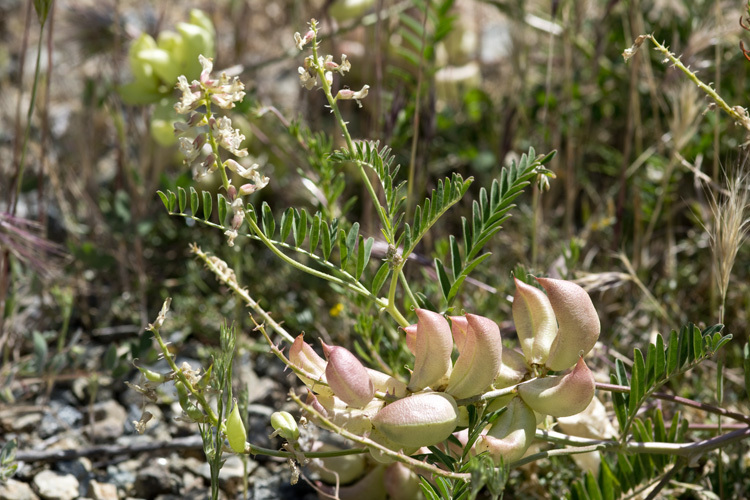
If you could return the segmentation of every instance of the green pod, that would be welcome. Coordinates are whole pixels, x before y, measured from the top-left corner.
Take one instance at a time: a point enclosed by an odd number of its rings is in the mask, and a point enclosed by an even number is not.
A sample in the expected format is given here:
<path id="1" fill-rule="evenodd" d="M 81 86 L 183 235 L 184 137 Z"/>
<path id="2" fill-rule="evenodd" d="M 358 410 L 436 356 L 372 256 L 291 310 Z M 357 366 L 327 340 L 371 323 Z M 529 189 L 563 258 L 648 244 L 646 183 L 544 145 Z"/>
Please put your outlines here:
<path id="1" fill-rule="evenodd" d="M 237 453 L 244 453 L 245 448 L 247 433 L 239 411 L 239 406 L 235 403 L 234 407 L 227 420 L 226 427 L 226 434 L 230 447 Z"/>

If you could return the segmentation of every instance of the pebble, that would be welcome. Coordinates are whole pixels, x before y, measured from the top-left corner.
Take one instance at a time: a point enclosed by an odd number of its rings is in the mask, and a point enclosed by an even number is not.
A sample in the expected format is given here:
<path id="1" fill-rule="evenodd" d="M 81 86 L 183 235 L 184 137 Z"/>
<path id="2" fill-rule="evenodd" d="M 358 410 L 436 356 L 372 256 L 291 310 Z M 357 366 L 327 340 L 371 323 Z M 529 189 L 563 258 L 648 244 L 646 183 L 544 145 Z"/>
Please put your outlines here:
<path id="1" fill-rule="evenodd" d="M 117 488 L 114 484 L 108 483 L 104 483 L 93 480 L 89 482 L 88 496 L 94 500 L 119 500 Z"/>
<path id="2" fill-rule="evenodd" d="M 11 478 L 4 483 L 0 483 L 0 500 L 38 500 L 39 498 L 28 484 Z"/>
<path id="3" fill-rule="evenodd" d="M 65 404 L 52 400 L 50 403 L 49 411 L 45 413 L 41 420 L 38 430 L 38 434 L 45 439 L 67 429 L 74 428 L 82 421 L 83 416 L 81 412 L 71 405 Z"/>
<path id="4" fill-rule="evenodd" d="M 89 436 L 96 441 L 112 441 L 123 435 L 125 422 L 127 418 L 127 413 L 121 405 L 114 400 L 109 400 L 94 404 L 94 414 L 95 422 L 93 426 L 93 434 L 91 428 L 89 424 Z"/>
<path id="5" fill-rule="evenodd" d="M 137 496 L 144 498 L 154 498 L 159 495 L 166 494 L 180 494 L 179 482 L 178 478 L 171 473 L 166 464 L 166 459 L 158 459 L 146 464 L 136 475 L 134 486 L 134 491 Z"/>
<path id="6" fill-rule="evenodd" d="M 45 470 L 35 476 L 33 482 L 35 489 L 41 498 L 45 500 L 72 500 L 79 497 L 79 483 L 75 476 L 69 474 L 65 474 L 55 471 Z"/>

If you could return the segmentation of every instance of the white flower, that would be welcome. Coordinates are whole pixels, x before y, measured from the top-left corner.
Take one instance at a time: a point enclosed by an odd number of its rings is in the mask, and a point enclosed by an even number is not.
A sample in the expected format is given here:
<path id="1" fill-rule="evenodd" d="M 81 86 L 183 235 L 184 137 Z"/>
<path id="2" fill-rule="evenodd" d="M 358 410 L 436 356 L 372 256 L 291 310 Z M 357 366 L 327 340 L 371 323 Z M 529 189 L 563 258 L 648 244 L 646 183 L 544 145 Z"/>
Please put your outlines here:
<path id="1" fill-rule="evenodd" d="M 369 85 L 364 85 L 362 89 L 356 92 L 349 89 L 341 89 L 337 94 L 336 99 L 347 100 L 351 99 L 355 100 L 360 108 L 362 107 L 360 100 L 366 98 L 369 92 Z"/>
<path id="2" fill-rule="evenodd" d="M 202 55 L 199 55 L 199 61 L 202 67 L 202 71 L 200 75 L 200 82 L 204 84 L 210 84 L 210 74 L 213 69 L 213 61 L 211 58 L 207 58 Z"/>
<path id="3" fill-rule="evenodd" d="M 181 153 L 183 154 L 185 158 L 184 162 L 189 165 L 195 160 L 200 152 L 200 148 L 195 147 L 194 141 L 186 137 L 179 137 L 179 145 Z"/>
<path id="4" fill-rule="evenodd" d="M 214 120 L 211 125 L 214 135 L 220 146 L 239 157 L 247 156 L 248 153 L 246 149 L 240 149 L 241 143 L 245 140 L 245 136 L 237 129 L 233 129 L 231 121 L 228 117 L 221 116 L 218 121 Z"/>
<path id="5" fill-rule="evenodd" d="M 298 69 L 301 87 L 302 86 L 309 90 L 313 89 L 317 84 L 317 75 L 311 75 L 304 67 L 299 67 Z"/>
<path id="6" fill-rule="evenodd" d="M 238 235 L 238 231 L 236 230 L 230 229 L 224 232 L 224 233 L 227 237 L 227 243 L 229 247 L 233 247 L 234 245 L 234 241 L 237 237 Z"/>
<path id="7" fill-rule="evenodd" d="M 202 96 L 202 93 L 193 91 L 185 76 L 179 75 L 176 87 L 178 89 L 182 92 L 182 98 L 175 104 L 174 108 L 178 113 L 183 114 L 187 113 L 193 110 Z"/>

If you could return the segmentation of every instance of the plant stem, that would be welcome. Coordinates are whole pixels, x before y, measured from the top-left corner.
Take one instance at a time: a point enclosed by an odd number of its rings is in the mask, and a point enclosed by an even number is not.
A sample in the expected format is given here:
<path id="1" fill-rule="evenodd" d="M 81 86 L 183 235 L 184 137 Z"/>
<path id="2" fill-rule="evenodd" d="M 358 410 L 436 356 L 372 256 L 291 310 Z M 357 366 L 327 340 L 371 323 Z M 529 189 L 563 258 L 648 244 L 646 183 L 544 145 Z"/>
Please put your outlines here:
<path id="1" fill-rule="evenodd" d="M 750 416 L 735 412 L 730 411 L 716 406 L 682 397 L 665 393 L 655 392 L 650 395 L 660 400 L 670 401 L 718 415 L 727 417 L 750 425 Z M 630 393 L 630 387 L 611 384 L 601 383 L 596 382 L 596 389 L 613 392 L 626 393 Z"/>

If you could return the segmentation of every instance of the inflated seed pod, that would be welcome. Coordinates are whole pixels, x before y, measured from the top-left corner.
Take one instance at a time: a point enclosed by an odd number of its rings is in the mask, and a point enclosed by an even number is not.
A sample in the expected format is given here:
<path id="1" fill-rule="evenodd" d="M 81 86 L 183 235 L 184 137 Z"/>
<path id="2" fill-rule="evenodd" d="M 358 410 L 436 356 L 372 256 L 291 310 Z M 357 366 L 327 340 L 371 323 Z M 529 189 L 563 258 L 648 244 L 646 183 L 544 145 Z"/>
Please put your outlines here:
<path id="1" fill-rule="evenodd" d="M 247 433 L 240 414 L 239 407 L 235 400 L 235 405 L 226 422 L 226 436 L 232 450 L 238 453 L 244 453 L 245 448 Z"/>
<path id="2" fill-rule="evenodd" d="M 462 352 L 464 343 L 466 339 L 467 332 L 469 328 L 469 324 L 466 316 L 449 316 L 451 324 L 451 331 L 453 339 L 459 353 Z"/>
<path id="3" fill-rule="evenodd" d="M 292 415 L 285 411 L 275 411 L 270 418 L 270 422 L 276 433 L 288 441 L 293 442 L 299 438 L 299 429 L 296 421 Z"/>
<path id="4" fill-rule="evenodd" d="M 445 440 L 455 429 L 459 418 L 457 405 L 453 397 L 445 393 L 427 392 L 413 395 L 396 401 L 382 408 L 372 420 L 373 426 L 387 438 L 403 447 L 414 447 L 429 446 Z"/>
<path id="5" fill-rule="evenodd" d="M 429 386 L 434 389 L 446 385 L 452 366 L 451 356 L 453 345 L 451 330 L 447 320 L 440 314 L 422 309 L 415 309 L 418 316 L 417 330 L 415 341 L 415 362 L 408 386 L 409 390 L 416 392 Z"/>
<path id="6" fill-rule="evenodd" d="M 358 359 L 348 350 L 339 346 L 332 346 L 322 343 L 325 356 L 328 360 L 325 372 L 328 384 L 338 398 L 355 408 L 363 408 L 373 399 L 375 388 L 366 369 Z"/>
<path id="7" fill-rule="evenodd" d="M 465 398 L 479 394 L 485 389 L 490 386 L 499 370 L 501 364 L 502 350 L 502 344 L 499 327 L 495 322 L 485 317 L 471 314 L 466 315 L 468 327 L 461 352 L 452 370 L 448 385 L 444 391 L 459 399 Z"/>
<path id="8" fill-rule="evenodd" d="M 533 411 L 519 398 L 515 397 L 508 403 L 506 411 L 501 414 L 486 434 L 478 438 L 475 449 L 478 454 L 487 450 L 497 465 L 501 462 L 507 464 L 521 458 L 524 454 L 534 439 L 536 426 L 536 418 Z"/>
<path id="9" fill-rule="evenodd" d="M 288 357 L 290 362 L 296 367 L 302 370 L 306 373 L 314 377 L 314 379 L 302 375 L 298 375 L 301 381 L 309 388 L 317 393 L 326 394 L 332 394 L 332 391 L 326 386 L 318 383 L 318 380 L 325 380 L 326 361 L 316 353 L 314 349 L 304 341 L 304 334 L 302 333 L 296 337 L 290 348 Z"/>
<path id="10" fill-rule="evenodd" d="M 589 295 L 583 288 L 573 282 L 546 278 L 537 278 L 538 282 L 544 287 L 558 323 L 558 331 L 549 351 L 549 355 L 545 363 L 548 368 L 555 371 L 565 370 L 575 365 L 579 357 L 584 355 L 591 350 L 599 338 L 601 327 L 600 320 Z"/>
<path id="11" fill-rule="evenodd" d="M 537 412 L 558 417 L 570 416 L 584 411 L 593 398 L 595 390 L 595 381 L 593 375 L 584 362 L 582 357 L 571 372 L 562 376 L 551 376 L 532 380 L 518 386 L 518 393 L 527 405 Z"/>
<path id="12" fill-rule="evenodd" d="M 557 323 L 555 317 L 555 313 L 546 294 L 537 288 L 514 278 L 516 287 L 512 308 L 513 319 L 525 358 L 529 364 L 544 364 L 549 356 L 550 348 L 557 332 Z"/>

